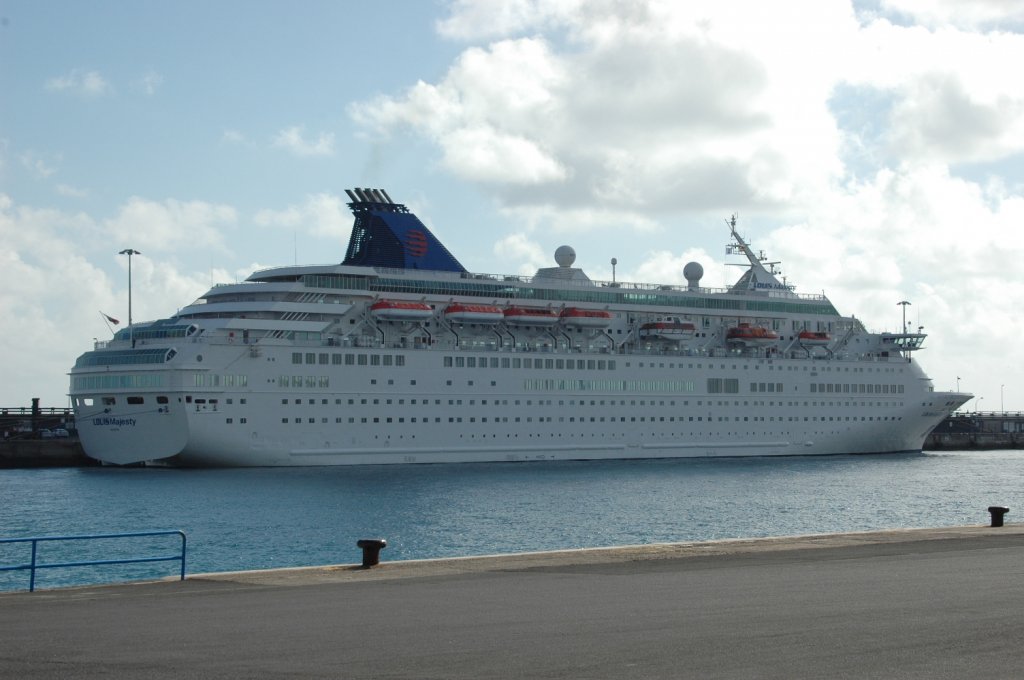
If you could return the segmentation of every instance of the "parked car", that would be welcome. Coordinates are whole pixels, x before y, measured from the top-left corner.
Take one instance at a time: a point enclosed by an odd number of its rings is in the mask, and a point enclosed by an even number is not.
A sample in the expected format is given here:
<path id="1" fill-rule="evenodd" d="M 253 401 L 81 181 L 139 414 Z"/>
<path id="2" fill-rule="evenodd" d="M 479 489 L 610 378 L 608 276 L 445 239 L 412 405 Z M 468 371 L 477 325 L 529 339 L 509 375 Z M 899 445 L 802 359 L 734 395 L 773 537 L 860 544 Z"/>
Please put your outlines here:
<path id="1" fill-rule="evenodd" d="M 54 437 L 53 432 L 48 429 L 39 429 L 38 434 L 39 438 L 44 439 L 49 439 Z"/>
<path id="2" fill-rule="evenodd" d="M 52 437 L 57 438 L 67 438 L 70 436 L 68 430 L 63 428 L 54 428 L 50 430 Z"/>

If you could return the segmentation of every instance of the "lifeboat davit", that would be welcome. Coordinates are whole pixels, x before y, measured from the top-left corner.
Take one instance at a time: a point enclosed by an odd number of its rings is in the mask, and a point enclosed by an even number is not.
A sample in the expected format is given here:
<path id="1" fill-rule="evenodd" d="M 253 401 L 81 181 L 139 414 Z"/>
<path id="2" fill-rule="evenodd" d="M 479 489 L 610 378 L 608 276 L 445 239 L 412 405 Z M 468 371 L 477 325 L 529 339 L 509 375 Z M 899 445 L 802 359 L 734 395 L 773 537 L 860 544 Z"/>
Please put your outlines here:
<path id="1" fill-rule="evenodd" d="M 804 330 L 799 333 L 798 338 L 799 342 L 804 345 L 826 345 L 832 340 L 829 334 L 825 332 L 821 332 Z"/>
<path id="2" fill-rule="evenodd" d="M 559 318 L 568 325 L 573 326 L 591 328 L 604 328 L 611 324 L 612 315 L 609 311 L 585 309 L 573 307 L 569 307 L 562 310 Z"/>
<path id="3" fill-rule="evenodd" d="M 779 335 L 773 331 L 759 326 L 752 326 L 746 323 L 742 323 L 737 326 L 729 329 L 726 336 L 728 341 L 753 345 L 764 345 L 773 343 L 779 339 Z"/>
<path id="4" fill-rule="evenodd" d="M 470 323 L 493 324 L 501 321 L 504 317 L 502 310 L 496 306 L 454 303 L 448 306 L 443 312 L 446 319 L 459 323 Z"/>
<path id="5" fill-rule="evenodd" d="M 693 323 L 685 322 L 652 322 L 643 324 L 640 328 L 639 333 L 641 339 L 663 339 L 674 340 L 691 338 L 695 335 L 696 328 Z"/>
<path id="6" fill-rule="evenodd" d="M 433 309 L 425 303 L 405 301 L 381 300 L 371 305 L 370 309 L 371 315 L 375 318 L 386 320 L 415 321 L 429 319 L 433 314 Z"/>
<path id="7" fill-rule="evenodd" d="M 559 319 L 558 315 L 550 309 L 538 308 L 510 307 L 505 309 L 503 313 L 504 319 L 507 323 L 515 325 L 532 325 L 547 326 L 555 324 Z"/>

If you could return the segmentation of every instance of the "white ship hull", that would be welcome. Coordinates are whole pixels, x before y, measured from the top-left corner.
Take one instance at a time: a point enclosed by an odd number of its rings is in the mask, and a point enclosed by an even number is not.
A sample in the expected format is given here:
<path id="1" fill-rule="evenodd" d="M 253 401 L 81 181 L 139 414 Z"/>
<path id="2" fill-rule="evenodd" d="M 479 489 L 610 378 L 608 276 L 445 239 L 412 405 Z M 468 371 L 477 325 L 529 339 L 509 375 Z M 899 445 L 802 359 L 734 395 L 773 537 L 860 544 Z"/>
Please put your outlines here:
<path id="1" fill-rule="evenodd" d="M 77 421 L 84 449 L 108 463 L 158 462 L 187 466 L 289 466 L 742 456 L 811 455 L 920 451 L 925 437 L 947 414 L 965 401 L 967 395 L 920 390 L 922 375 L 916 364 L 902 360 L 874 362 L 866 367 L 857 362 L 815 360 L 816 373 L 848 376 L 851 368 L 868 369 L 857 380 L 874 379 L 893 393 L 812 396 L 802 368 L 805 360 L 715 359 L 638 354 L 614 357 L 605 353 L 574 355 L 574 361 L 615 362 L 615 370 L 572 372 L 572 380 L 542 377 L 524 369 L 445 368 L 443 357 L 555 360 L 555 354 L 501 352 L 445 354 L 429 350 L 407 351 L 404 367 L 325 365 L 327 382 L 351 385 L 353 390 L 279 389 L 277 367 L 289 357 L 292 347 L 266 347 L 254 358 L 249 347 L 228 344 L 203 348 L 204 364 L 230 365 L 248 371 L 248 388 L 150 392 L 141 394 L 143 404 L 90 418 L 84 412 Z M 686 390 L 714 378 L 735 376 L 778 379 L 781 391 L 773 394 L 710 394 Z M 333 354 L 395 356 L 395 351 L 334 349 Z M 573 381 L 616 389 L 572 391 Z M 156 396 L 168 396 L 169 405 L 162 411 L 152 408 Z M 396 390 L 395 385 L 412 382 L 417 389 Z M 272 384 L 262 391 L 253 385 Z"/>

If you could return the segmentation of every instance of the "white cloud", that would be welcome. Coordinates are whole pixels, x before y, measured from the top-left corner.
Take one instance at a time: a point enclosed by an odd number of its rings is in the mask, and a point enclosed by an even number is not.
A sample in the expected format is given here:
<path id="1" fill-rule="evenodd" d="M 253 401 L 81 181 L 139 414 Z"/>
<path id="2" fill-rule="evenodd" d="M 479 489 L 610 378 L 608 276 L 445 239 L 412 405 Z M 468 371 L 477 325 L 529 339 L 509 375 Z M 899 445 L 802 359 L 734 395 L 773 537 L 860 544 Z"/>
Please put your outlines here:
<path id="1" fill-rule="evenodd" d="M 66 184 L 58 184 L 56 188 L 58 193 L 62 196 L 79 199 L 85 198 L 89 195 L 88 191 Z"/>
<path id="2" fill-rule="evenodd" d="M 98 71 L 92 70 L 85 71 L 80 69 L 73 69 L 64 75 L 51 78 L 46 81 L 45 86 L 47 90 L 59 92 L 68 92 L 88 96 L 99 96 L 112 92 L 112 87 Z"/>
<path id="3" fill-rule="evenodd" d="M 236 211 L 231 206 L 212 204 L 200 201 L 183 201 L 169 199 L 159 202 L 132 196 L 120 209 L 116 216 L 103 223 L 112 241 L 120 248 L 133 248 L 143 251 L 152 251 L 151 256 L 155 257 L 157 252 L 189 248 L 211 248 L 224 251 L 225 247 L 223 230 L 234 225 L 237 220 Z"/>
<path id="4" fill-rule="evenodd" d="M 437 84 L 418 83 L 402 94 L 358 104 L 349 109 L 356 122 L 382 135 L 406 131 L 428 137 L 440 148 L 445 168 L 467 181 L 486 182 L 507 205 L 536 207 L 541 203 L 561 209 L 589 206 L 630 206 L 638 212 L 749 205 L 789 205 L 807 200 L 842 173 L 835 156 L 841 140 L 825 102 L 834 77 L 828 74 L 846 57 L 837 49 L 855 33 L 857 24 L 852 12 L 808 1 L 785 13 L 755 5 L 742 13 L 716 3 L 651 2 L 628 5 L 584 3 L 457 3 L 441 30 L 467 40 L 482 36 L 471 27 L 480 26 L 484 36 L 509 35 L 485 47 L 468 47 Z M 516 37 L 508 34 L 554 27 L 568 36 L 564 43 L 543 35 Z M 480 24 L 479 14 L 494 18 Z"/>
<path id="5" fill-rule="evenodd" d="M 932 334 L 920 358 L 941 388 L 952 387 L 956 375 L 973 377 L 975 384 L 964 388 L 993 390 L 992 379 L 1019 384 L 1024 375 L 1024 350 L 1016 340 L 1024 327 L 1013 301 L 1024 295 L 1024 280 L 1016 273 L 1024 254 L 1024 244 L 1008 237 L 1024 219 L 1024 196 L 1001 192 L 998 186 L 986 188 L 950 175 L 943 166 L 932 166 L 883 171 L 869 180 L 849 185 L 847 192 L 825 197 L 804 223 L 781 228 L 754 245 L 766 248 L 771 256 L 781 259 L 798 292 L 815 293 L 823 287 L 842 313 L 858 315 L 872 330 L 899 330 L 901 318 L 900 300 L 909 300 L 908 323 L 913 329 L 922 324 Z"/>
<path id="6" fill-rule="evenodd" d="M 150 96 L 154 95 L 159 87 L 163 84 L 163 76 L 155 71 L 150 70 L 141 77 L 137 83 L 137 85 L 142 92 L 147 95 Z"/>
<path id="7" fill-rule="evenodd" d="M 76 356 L 84 349 L 81 344 L 86 333 L 100 334 L 103 325 L 96 312 L 100 305 L 112 305 L 113 296 L 103 273 L 90 263 L 71 239 L 71 235 L 95 238 L 98 233 L 95 223 L 86 216 L 16 205 L 8 196 L 0 195 L 0 237 L 6 245 L 0 253 L 0 314 L 12 331 L 0 337 L 0 355 L 8 358 L 4 365 L 4 379 L 0 384 L 0 398 L 11 405 L 26 405 L 30 397 L 39 396 L 46 405 L 60 406 L 66 403 L 67 373 Z M 79 329 L 69 334 L 68 328 Z"/>
<path id="8" fill-rule="evenodd" d="M 544 28 L 555 27 L 566 22 L 566 16 L 579 11 L 585 0 L 453 0 L 450 15 L 436 25 L 439 33 L 448 37 L 464 40 L 489 39 L 516 33 L 529 32 Z"/>
<path id="9" fill-rule="evenodd" d="M 308 141 L 304 138 L 302 129 L 296 125 L 281 131 L 274 137 L 273 146 L 284 149 L 297 156 L 303 157 L 318 156 L 332 156 L 334 152 L 334 134 L 321 132 L 315 141 Z"/>
<path id="10" fill-rule="evenodd" d="M 550 257 L 546 256 L 540 245 L 530 239 L 528 235 L 521 233 L 507 235 L 495 243 L 493 250 L 494 254 L 497 258 L 496 265 L 503 273 L 507 272 L 512 273 L 511 262 L 518 262 L 517 273 L 524 276 L 531 276 L 541 267 L 553 266 Z"/>
<path id="11" fill-rule="evenodd" d="M 244 135 L 239 131 L 232 129 L 227 129 L 223 131 L 221 138 L 223 142 L 231 144 L 243 144 L 247 141 Z"/>
<path id="12" fill-rule="evenodd" d="M 850 61 L 844 76 L 845 82 L 866 88 L 866 94 L 884 93 L 892 102 L 880 141 L 887 145 L 887 154 L 903 162 L 938 161 L 949 163 L 991 161 L 1024 151 L 1024 83 L 1012 76 L 1009 65 L 1024 62 L 1024 35 L 1017 33 L 974 33 L 949 27 L 931 30 L 918 26 L 898 26 L 879 18 L 865 26 L 858 35 L 855 53 L 863 58 Z M 886 115 L 886 110 L 871 113 Z"/>
<path id="13" fill-rule="evenodd" d="M 968 3 L 961 0 L 881 0 L 881 5 L 884 9 L 907 17 L 914 21 L 931 27 L 954 26 L 968 29 L 987 28 L 994 28 L 1024 24 L 1024 3 L 1020 0 L 972 0 Z"/>
<path id="14" fill-rule="evenodd" d="M 59 157 L 48 160 L 40 157 L 40 155 L 33 151 L 28 151 L 20 154 L 20 161 L 22 165 L 29 173 L 33 177 L 37 179 L 45 179 L 55 174 L 57 170 L 55 166 L 61 160 Z"/>
<path id="15" fill-rule="evenodd" d="M 305 201 L 299 205 L 293 205 L 281 210 L 264 209 L 257 212 L 254 218 L 254 223 L 260 226 L 284 228 L 302 231 L 313 235 L 342 240 L 346 238 L 351 230 L 352 218 L 345 202 L 336 195 L 320 193 L 307 196 Z"/>
<path id="16" fill-rule="evenodd" d="M 101 222 L 88 215 L 16 204 L 9 196 L 0 194 L 0 239 L 6 245 L 0 253 L 0 315 L 13 331 L 0 336 L 0 355 L 11 359 L 4 364 L 4 380 L 0 382 L 0 402 L 17 406 L 38 395 L 46 407 L 66 404 L 67 373 L 78 355 L 90 348 L 89 338 L 108 339 L 109 332 L 99 314 L 100 309 L 125 323 L 127 319 L 127 258 L 116 253 L 123 247 L 136 247 L 145 254 L 133 257 L 133 318 L 138 321 L 166 316 L 199 296 L 214 281 L 232 280 L 228 272 L 215 270 L 201 274 L 177 269 L 168 253 L 155 248 L 147 253 L 142 243 L 157 245 L 143 223 L 136 223 L 136 234 L 124 234 L 117 220 Z M 209 228 L 224 228 L 230 209 L 219 207 L 198 208 L 194 203 L 168 201 L 150 206 L 134 198 L 118 217 L 150 217 L 161 212 L 151 206 L 158 205 L 188 235 L 190 228 L 206 229 L 198 215 L 205 212 L 211 215 L 206 221 Z"/>

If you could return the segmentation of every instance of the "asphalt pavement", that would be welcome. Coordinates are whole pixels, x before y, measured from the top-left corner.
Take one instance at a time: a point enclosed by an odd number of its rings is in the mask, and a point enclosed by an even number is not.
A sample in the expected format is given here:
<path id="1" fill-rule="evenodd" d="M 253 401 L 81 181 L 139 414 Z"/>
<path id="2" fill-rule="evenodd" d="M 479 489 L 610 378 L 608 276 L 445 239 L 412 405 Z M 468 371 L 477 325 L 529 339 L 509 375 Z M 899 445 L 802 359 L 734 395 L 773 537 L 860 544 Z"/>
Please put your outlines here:
<path id="1" fill-rule="evenodd" d="M 0 678 L 734 678 L 1024 678 L 1024 524 L 999 528 L 969 527 L 629 547 L 460 559 L 384 563 L 368 570 L 355 565 L 191 576 L 185 580 L 0 595 Z"/>

